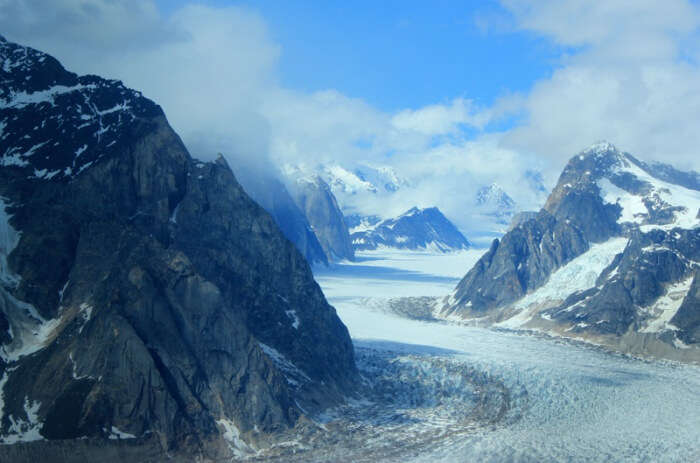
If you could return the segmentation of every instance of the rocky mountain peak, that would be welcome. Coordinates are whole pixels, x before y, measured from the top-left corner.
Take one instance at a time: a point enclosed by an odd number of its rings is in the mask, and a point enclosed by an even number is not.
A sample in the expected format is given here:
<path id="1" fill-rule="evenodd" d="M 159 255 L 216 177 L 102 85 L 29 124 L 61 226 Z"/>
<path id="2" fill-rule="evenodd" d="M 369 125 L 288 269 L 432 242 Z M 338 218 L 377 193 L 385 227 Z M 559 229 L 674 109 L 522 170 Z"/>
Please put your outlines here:
<path id="1" fill-rule="evenodd" d="M 483 206 L 492 207 L 500 209 L 512 209 L 515 205 L 515 201 L 505 192 L 501 186 L 496 183 L 492 183 L 479 189 L 476 196 L 476 202 L 478 206 Z"/>
<path id="2" fill-rule="evenodd" d="M 284 236 L 270 215 L 246 194 L 222 155 L 210 163 L 193 159 L 156 104 L 117 81 L 69 73 L 49 55 L 2 40 L 0 46 L 3 85 L 0 113 L 0 359 L 0 443 L 25 442 L 24 450 L 51 455 L 53 441 L 65 440 L 94 452 L 89 460 L 102 461 L 112 438 L 131 438 L 137 461 L 162 461 L 169 452 L 185 452 L 191 461 L 206 453 L 209 460 L 228 459 L 252 448 L 245 443 L 264 440 L 266 433 L 293 427 L 304 412 L 340 402 L 358 380 L 349 333 L 316 284 L 307 261 Z M 0 461 L 15 461 L 2 452 Z"/>

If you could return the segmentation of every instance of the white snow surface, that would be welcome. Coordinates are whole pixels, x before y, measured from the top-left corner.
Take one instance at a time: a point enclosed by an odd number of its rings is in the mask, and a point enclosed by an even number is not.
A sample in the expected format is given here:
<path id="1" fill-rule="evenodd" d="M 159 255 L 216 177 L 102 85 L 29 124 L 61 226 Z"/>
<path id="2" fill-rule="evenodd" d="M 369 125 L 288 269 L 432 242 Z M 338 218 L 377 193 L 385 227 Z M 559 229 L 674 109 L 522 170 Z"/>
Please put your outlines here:
<path id="1" fill-rule="evenodd" d="M 700 367 L 661 361 L 645 361 L 608 353 L 601 349 L 576 343 L 552 341 L 538 336 L 452 324 L 418 321 L 399 317 L 386 310 L 387 301 L 395 297 L 448 294 L 458 282 L 456 275 L 445 278 L 445 272 L 431 273 L 431 269 L 449 268 L 451 257 L 439 254 L 415 257 L 373 254 L 369 263 L 365 253 L 360 253 L 360 261 L 354 265 L 336 266 L 327 271 L 316 270 L 316 279 L 348 328 L 356 345 L 426 354 L 438 349 L 447 349 L 454 360 L 498 378 L 514 390 L 527 389 L 528 405 L 520 420 L 458 437 L 441 434 L 438 442 L 424 449 L 414 449 L 410 458 L 385 456 L 374 461 L 451 462 L 597 462 L 601 461 L 660 462 L 700 461 Z M 611 248 L 621 249 L 623 242 L 605 244 Z M 607 258 L 593 259 L 601 266 Z"/>

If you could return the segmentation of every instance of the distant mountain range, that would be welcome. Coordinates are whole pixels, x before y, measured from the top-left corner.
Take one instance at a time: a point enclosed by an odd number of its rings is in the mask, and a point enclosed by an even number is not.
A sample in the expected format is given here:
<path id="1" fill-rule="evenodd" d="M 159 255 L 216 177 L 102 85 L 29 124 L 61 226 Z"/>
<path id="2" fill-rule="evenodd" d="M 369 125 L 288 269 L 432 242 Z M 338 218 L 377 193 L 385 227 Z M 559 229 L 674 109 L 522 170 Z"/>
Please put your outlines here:
<path id="1" fill-rule="evenodd" d="M 370 218 L 363 221 L 356 225 L 351 236 L 353 246 L 358 250 L 372 250 L 385 247 L 401 249 L 428 250 L 447 252 L 466 249 L 470 248 L 470 243 L 448 219 L 436 207 L 421 209 L 414 207 L 398 217 L 380 221 Z"/>
<path id="2" fill-rule="evenodd" d="M 625 351 L 681 359 L 700 359 L 700 176 L 695 172 L 682 172 L 663 164 L 647 164 L 607 143 L 600 143 L 592 146 L 570 160 L 542 210 L 520 216 L 503 238 L 494 240 L 490 248 L 461 281 L 452 295 L 441 301 L 436 308 L 437 316 L 510 328 L 539 330 L 558 335 L 584 339 Z"/>

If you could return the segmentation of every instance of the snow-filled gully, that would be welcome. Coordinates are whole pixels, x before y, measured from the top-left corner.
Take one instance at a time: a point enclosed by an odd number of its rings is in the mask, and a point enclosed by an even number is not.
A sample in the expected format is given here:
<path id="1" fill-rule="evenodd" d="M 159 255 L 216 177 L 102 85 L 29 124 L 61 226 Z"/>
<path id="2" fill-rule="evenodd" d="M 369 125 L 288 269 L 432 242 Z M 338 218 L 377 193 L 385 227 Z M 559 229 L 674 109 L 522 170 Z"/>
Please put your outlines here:
<path id="1" fill-rule="evenodd" d="M 457 256 L 423 255 L 410 257 L 365 253 L 354 263 L 316 272 L 317 280 L 349 329 L 356 345 L 358 365 L 367 382 L 364 396 L 315 419 L 312 427 L 256 458 L 277 461 L 551 462 L 568 461 L 646 461 L 651 462 L 700 461 L 700 367 L 675 363 L 634 359 L 585 345 L 495 330 L 408 319 L 396 315 L 387 307 L 393 297 L 447 295 L 477 256 L 466 253 Z M 432 269 L 430 274 L 420 272 L 421 268 Z"/>

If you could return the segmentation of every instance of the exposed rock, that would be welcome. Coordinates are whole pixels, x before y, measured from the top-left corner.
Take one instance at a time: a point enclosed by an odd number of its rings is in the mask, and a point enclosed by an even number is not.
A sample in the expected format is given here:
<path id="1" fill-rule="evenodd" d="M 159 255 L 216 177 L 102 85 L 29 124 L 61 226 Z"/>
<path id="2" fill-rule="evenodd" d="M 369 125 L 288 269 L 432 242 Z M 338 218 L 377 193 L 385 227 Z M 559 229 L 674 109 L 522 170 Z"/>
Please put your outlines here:
<path id="1" fill-rule="evenodd" d="M 308 263 L 280 231 L 271 216 L 246 195 L 223 158 L 205 163 L 192 159 L 157 105 L 116 81 L 69 73 L 54 59 L 38 51 L 0 40 L 1 77 L 0 122 L 3 153 L 0 162 L 0 393 L 0 439 L 2 443 L 27 442 L 20 447 L 0 446 L 0 460 L 25 461 L 46 460 L 54 450 L 65 453 L 67 439 L 89 438 L 74 447 L 94 461 L 120 461 L 127 456 L 140 461 L 163 460 L 167 452 L 185 460 L 230 458 L 249 452 L 269 434 L 294 426 L 305 412 L 337 403 L 356 386 L 358 378 L 349 334 L 314 281 Z M 133 441 L 136 448 L 115 450 L 111 438 Z"/>

